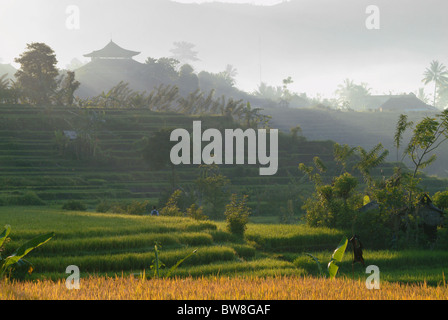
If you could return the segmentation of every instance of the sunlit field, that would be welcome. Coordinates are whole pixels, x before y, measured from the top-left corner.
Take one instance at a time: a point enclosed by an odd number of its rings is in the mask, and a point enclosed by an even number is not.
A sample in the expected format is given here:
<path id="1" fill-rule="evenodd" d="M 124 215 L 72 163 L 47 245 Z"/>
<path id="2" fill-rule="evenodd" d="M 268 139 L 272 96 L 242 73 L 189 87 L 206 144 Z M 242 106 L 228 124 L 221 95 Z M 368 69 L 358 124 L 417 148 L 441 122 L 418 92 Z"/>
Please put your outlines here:
<path id="1" fill-rule="evenodd" d="M 448 299 L 448 289 L 447 285 L 432 287 L 425 284 L 411 285 L 383 282 L 379 290 L 368 290 L 365 282 L 339 279 L 331 280 L 305 277 L 268 277 L 264 278 L 252 277 L 215 277 L 194 279 L 190 278 L 183 278 L 143 280 L 138 278 L 128 277 L 105 278 L 101 277 L 90 277 L 81 281 L 79 290 L 67 290 L 64 281 L 55 281 L 15 282 L 3 284 L 0 293 L 0 299 L 16 300 L 29 299 L 60 300 L 224 300 L 348 300 L 444 300 Z"/>

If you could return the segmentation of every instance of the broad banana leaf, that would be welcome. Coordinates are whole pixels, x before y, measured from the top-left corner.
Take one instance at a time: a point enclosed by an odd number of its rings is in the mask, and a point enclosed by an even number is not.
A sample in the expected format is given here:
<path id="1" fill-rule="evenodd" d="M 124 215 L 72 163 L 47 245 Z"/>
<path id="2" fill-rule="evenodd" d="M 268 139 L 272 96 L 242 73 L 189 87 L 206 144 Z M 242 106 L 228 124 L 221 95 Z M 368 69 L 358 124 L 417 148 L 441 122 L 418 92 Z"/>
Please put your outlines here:
<path id="1" fill-rule="evenodd" d="M 339 268 L 335 263 L 333 260 L 329 262 L 328 267 L 328 271 L 330 279 L 336 278 L 335 277 L 337 273 Z"/>
<path id="2" fill-rule="evenodd" d="M 328 265 L 328 271 L 330 279 L 333 279 L 336 275 L 338 271 L 339 267 L 340 266 L 337 266 L 335 262 L 341 262 L 343 258 L 348 243 L 348 239 L 344 236 L 343 238 L 336 249 L 335 250 L 332 256 L 331 260 Z"/>
<path id="3" fill-rule="evenodd" d="M 1 248 L 4 242 L 8 236 L 11 230 L 11 229 L 10 225 L 6 225 L 5 228 L 5 229 L 0 235 L 0 248 Z"/>
<path id="4" fill-rule="evenodd" d="M 50 233 L 38 236 L 30 240 L 21 246 L 11 255 L 6 258 L 5 257 L 4 263 L 2 266 L 3 271 L 2 269 L 3 273 L 6 269 L 6 268 L 16 263 L 34 249 L 42 245 L 48 241 L 53 237 L 54 237 L 54 232 L 53 232 L 51 233 Z"/>
<path id="5" fill-rule="evenodd" d="M 343 238 L 336 249 L 335 250 L 332 256 L 332 260 L 334 260 L 338 262 L 341 262 L 343 257 L 348 243 L 348 239 L 345 237 L 343 237 Z"/>

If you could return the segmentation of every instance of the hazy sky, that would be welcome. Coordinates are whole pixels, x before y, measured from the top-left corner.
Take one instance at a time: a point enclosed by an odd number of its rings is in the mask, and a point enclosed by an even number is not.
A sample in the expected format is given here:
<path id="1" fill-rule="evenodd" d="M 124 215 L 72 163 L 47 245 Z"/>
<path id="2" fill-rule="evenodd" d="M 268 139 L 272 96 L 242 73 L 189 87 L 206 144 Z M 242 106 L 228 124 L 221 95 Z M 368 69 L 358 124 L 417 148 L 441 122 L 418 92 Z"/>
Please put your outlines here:
<path id="1" fill-rule="evenodd" d="M 199 3 L 197 4 L 205 3 L 220 2 L 224 3 L 245 4 L 264 5 L 269 6 L 277 4 L 284 2 L 288 2 L 290 0 L 174 0 L 175 2 L 184 3 Z"/>
<path id="2" fill-rule="evenodd" d="M 267 6 L 208 4 L 181 4 L 161 0 L 0 0 L 0 57 L 3 63 L 10 63 L 24 51 L 28 42 L 45 42 L 55 50 L 60 68 L 64 68 L 74 58 L 85 61 L 84 54 L 103 48 L 111 39 L 124 48 L 142 53 L 134 59 L 143 63 L 147 57 L 159 58 L 169 55 L 174 41 L 186 41 L 194 43 L 200 60 L 193 64 L 197 72 L 204 70 L 215 72 L 222 71 L 228 63 L 238 69 L 237 86 L 247 91 L 254 91 L 261 80 L 271 85 L 281 86 L 283 78 L 291 76 L 295 82 L 290 88 L 297 92 L 304 92 L 312 96 L 319 94 L 330 97 L 345 78 L 352 78 L 356 83 L 365 82 L 372 88 L 372 93 L 382 94 L 391 91 L 395 93 L 415 91 L 424 86 L 421 81 L 423 72 L 434 58 L 448 66 L 448 20 L 446 16 L 448 1 L 444 0 L 318 0 L 292 0 L 283 4 L 273 5 L 282 1 L 266 0 L 229 0 L 225 2 L 271 5 Z M 374 2 L 380 10 L 380 30 L 370 30 L 366 28 L 367 13 L 366 8 Z M 66 10 L 72 4 L 79 8 L 80 25 L 78 29 L 68 29 L 66 25 L 69 15 Z M 191 0 L 176 0 L 180 2 L 198 2 Z M 427 87 L 427 93 L 432 92 L 432 88 Z"/>

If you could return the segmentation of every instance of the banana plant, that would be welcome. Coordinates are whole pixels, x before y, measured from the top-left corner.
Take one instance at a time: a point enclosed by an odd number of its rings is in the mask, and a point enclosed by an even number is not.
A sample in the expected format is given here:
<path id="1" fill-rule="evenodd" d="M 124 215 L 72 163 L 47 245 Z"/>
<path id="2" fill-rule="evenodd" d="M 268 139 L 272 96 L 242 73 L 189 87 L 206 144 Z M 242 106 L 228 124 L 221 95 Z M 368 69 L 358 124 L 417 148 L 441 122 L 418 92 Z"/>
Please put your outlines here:
<path id="1" fill-rule="evenodd" d="M 345 237 L 343 237 L 336 249 L 335 249 L 327 266 L 328 275 L 330 279 L 334 279 L 339 269 L 339 266 L 335 263 L 343 261 L 342 260 L 348 244 L 348 239 Z M 316 257 L 309 253 L 305 253 L 305 255 L 309 256 L 311 258 L 315 261 L 319 271 L 320 276 L 324 276 L 324 275 L 320 261 Z"/>
<path id="2" fill-rule="evenodd" d="M 156 243 L 154 247 L 155 257 L 153 264 L 149 268 L 154 270 L 153 278 L 159 279 L 160 277 L 160 269 L 166 266 L 161 262 L 159 257 L 161 245 L 157 243 Z M 181 264 L 196 253 L 198 249 L 195 249 L 189 254 L 180 260 L 173 266 L 168 270 L 164 278 L 168 278 L 172 276 L 172 275 Z M 143 272 L 139 273 L 134 273 L 133 275 L 141 279 L 145 279 L 146 275 L 146 273 L 144 269 Z"/>
<path id="3" fill-rule="evenodd" d="M 16 265 L 23 265 L 23 264 L 32 266 L 29 262 L 23 259 L 29 252 L 49 241 L 50 239 L 54 237 L 54 232 L 46 234 L 44 234 L 36 237 L 28 241 L 18 248 L 17 247 L 16 251 L 4 259 L 0 256 L 0 279 L 4 277 L 8 269 Z M 4 231 L 0 235 L 0 247 L 1 249 L 9 235 L 11 231 L 11 227 L 7 224 Z"/>
<path id="4" fill-rule="evenodd" d="M 329 262 L 327 267 L 330 279 L 334 279 L 338 271 L 339 267 L 336 263 L 337 262 L 342 262 L 343 257 L 348 243 L 348 238 L 344 237 L 339 244 L 332 255 L 330 262 Z"/>

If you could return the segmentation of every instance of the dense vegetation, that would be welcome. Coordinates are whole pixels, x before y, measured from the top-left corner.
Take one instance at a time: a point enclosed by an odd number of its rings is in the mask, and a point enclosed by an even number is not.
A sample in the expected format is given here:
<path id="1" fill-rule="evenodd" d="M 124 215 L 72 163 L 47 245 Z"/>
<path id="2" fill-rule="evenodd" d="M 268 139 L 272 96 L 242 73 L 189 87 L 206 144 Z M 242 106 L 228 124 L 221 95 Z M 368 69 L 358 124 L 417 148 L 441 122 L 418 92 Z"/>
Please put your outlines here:
<path id="1" fill-rule="evenodd" d="M 384 280 L 412 282 L 425 280 L 432 284 L 442 284 L 447 258 L 448 235 L 441 222 L 429 236 L 419 213 L 420 199 L 431 199 L 444 211 L 447 207 L 447 180 L 426 177 L 422 169 L 435 162 L 437 150 L 448 138 L 448 111 L 413 123 L 404 115 L 398 119 L 394 141 L 397 163 L 385 162 L 389 153 L 380 142 L 369 149 L 338 144 L 332 141 L 308 141 L 298 126 L 292 126 L 289 132 L 281 132 L 279 138 L 279 172 L 274 176 L 259 176 L 258 166 L 240 165 L 173 165 L 169 158 L 171 131 L 176 128 L 191 130 L 193 121 L 200 120 L 204 129 L 269 128 L 271 119 L 261 109 L 239 100 L 215 97 L 212 89 L 208 95 L 199 90 L 185 94 L 176 86 L 161 86 L 148 93 L 134 92 L 123 81 L 109 91 L 88 99 L 75 99 L 74 94 L 78 85 L 72 72 L 59 78 L 54 66 L 56 60 L 51 50 L 43 44 L 33 44 L 17 61 L 22 64 L 17 81 L 11 85 L 1 77 L 0 122 L 0 165 L 4 171 L 0 177 L 0 218 L 15 231 L 4 247 L 5 256 L 26 240 L 44 233 L 55 232 L 54 239 L 33 251 L 34 277 L 64 277 L 66 266 L 75 265 L 88 274 L 146 273 L 151 277 L 163 276 L 164 270 L 183 262 L 171 275 L 182 276 L 224 275 L 295 276 L 307 275 L 320 276 L 310 256 L 325 263 L 341 237 L 360 233 L 365 247 L 365 261 L 380 267 Z M 43 51 L 49 59 L 42 75 L 49 77 L 37 87 L 31 50 Z M 340 276 L 355 277 L 349 254 L 339 265 Z M 293 98 L 287 87 L 292 80 L 286 79 L 279 98 L 287 103 Z M 184 65 L 176 76 L 192 76 L 192 70 Z M 231 68 L 219 76 L 231 86 Z M 147 60 L 155 69 L 173 61 L 155 61 Z M 153 206 L 159 209 L 160 216 L 148 216 Z M 368 204 L 376 204 L 374 211 L 362 210 Z M 365 271 L 356 269 L 356 277 L 363 277 Z M 406 166 L 400 161 L 406 158 L 411 165 Z M 254 224 L 263 221 L 271 224 Z"/>
<path id="2" fill-rule="evenodd" d="M 104 275 L 138 274 L 144 271 L 149 277 L 153 277 L 154 253 L 155 242 L 159 245 L 159 259 L 164 266 L 161 270 L 161 276 L 181 259 L 197 249 L 196 253 L 187 259 L 172 275 L 199 277 L 211 275 L 229 276 L 238 275 L 257 276 L 304 275 L 319 276 L 315 263 L 303 253 L 311 253 L 326 265 L 333 250 L 343 235 L 344 231 L 326 228 L 310 228 L 303 225 L 280 225 L 248 224 L 245 240 L 228 232 L 224 222 L 198 221 L 183 217 L 165 217 L 137 216 L 69 211 L 47 206 L 42 208 L 38 207 L 0 207 L 0 217 L 10 222 L 13 230 L 10 241 L 5 248 L 6 253 L 33 237 L 54 230 L 58 230 L 54 238 L 31 253 L 28 259 L 35 267 L 34 273 L 26 278 L 36 278 L 49 277 L 54 279 L 67 278 L 65 271 L 68 265 L 76 265 L 80 268 L 83 279 L 89 274 Z M 364 255 L 367 264 L 377 265 L 381 271 L 381 281 L 394 281 L 411 283 L 426 280 L 428 284 L 435 285 L 443 283 L 444 279 L 443 271 L 448 257 L 445 248 L 438 248 L 432 251 L 422 250 L 404 250 L 400 251 L 374 250 L 367 248 Z M 338 277 L 366 279 L 365 270 L 357 264 L 352 275 L 351 255 L 348 251 L 340 265 Z"/>

